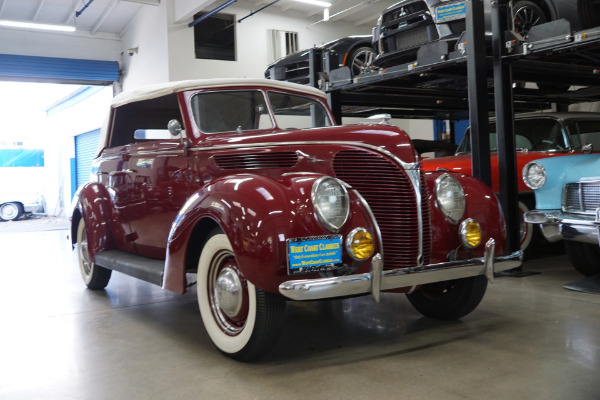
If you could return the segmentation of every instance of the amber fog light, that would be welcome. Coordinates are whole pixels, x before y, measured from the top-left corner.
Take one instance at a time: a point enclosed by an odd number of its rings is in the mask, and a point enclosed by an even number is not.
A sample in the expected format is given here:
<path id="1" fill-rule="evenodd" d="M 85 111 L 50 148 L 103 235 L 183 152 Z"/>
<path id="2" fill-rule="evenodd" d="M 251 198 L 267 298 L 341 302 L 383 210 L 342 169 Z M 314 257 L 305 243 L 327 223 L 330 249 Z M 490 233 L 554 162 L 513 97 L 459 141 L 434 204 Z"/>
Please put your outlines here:
<path id="1" fill-rule="evenodd" d="M 468 248 L 472 249 L 477 247 L 481 243 L 482 239 L 482 235 L 480 225 L 478 222 L 470 218 L 463 221 L 460 225 L 460 233 L 461 239 L 464 245 Z"/>
<path id="2" fill-rule="evenodd" d="M 348 252 L 355 260 L 360 261 L 364 260 L 370 257 L 373 253 L 374 249 L 374 245 L 373 238 L 372 234 L 363 228 L 356 228 L 350 232 L 346 240 L 346 247 Z"/>

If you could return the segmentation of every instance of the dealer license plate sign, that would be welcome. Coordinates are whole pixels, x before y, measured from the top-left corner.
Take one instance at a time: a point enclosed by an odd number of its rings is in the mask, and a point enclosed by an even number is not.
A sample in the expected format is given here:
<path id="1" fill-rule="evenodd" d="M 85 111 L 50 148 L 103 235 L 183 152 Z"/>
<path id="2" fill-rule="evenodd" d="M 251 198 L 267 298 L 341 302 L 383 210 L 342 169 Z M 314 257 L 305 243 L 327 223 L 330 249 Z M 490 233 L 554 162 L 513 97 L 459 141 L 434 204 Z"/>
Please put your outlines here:
<path id="1" fill-rule="evenodd" d="M 296 274 L 314 272 L 321 272 L 336 269 L 342 265 L 342 235 L 328 235 L 322 236 L 287 239 L 288 270 L 289 274 Z"/>
<path id="2" fill-rule="evenodd" d="M 447 4 L 440 6 L 435 9 L 435 17 L 437 23 L 443 22 L 466 18 L 466 6 L 464 2 L 454 2 L 456 3 Z"/>

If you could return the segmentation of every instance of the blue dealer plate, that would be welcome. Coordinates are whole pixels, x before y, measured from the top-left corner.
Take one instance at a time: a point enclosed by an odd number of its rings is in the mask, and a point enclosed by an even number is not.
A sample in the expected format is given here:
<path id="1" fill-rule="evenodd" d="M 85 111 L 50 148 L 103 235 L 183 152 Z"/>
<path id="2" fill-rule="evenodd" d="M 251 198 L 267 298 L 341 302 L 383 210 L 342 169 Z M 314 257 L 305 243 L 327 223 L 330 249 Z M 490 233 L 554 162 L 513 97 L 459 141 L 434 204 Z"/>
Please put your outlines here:
<path id="1" fill-rule="evenodd" d="M 296 274 L 314 272 L 320 272 L 335 269 L 342 265 L 342 235 L 327 235 L 325 236 L 310 237 L 287 239 L 288 270 L 289 274 Z"/>
<path id="2" fill-rule="evenodd" d="M 436 22 L 443 22 L 450 21 L 458 19 L 462 19 L 466 17 L 466 7 L 464 2 L 457 2 L 440 6 L 435 9 L 435 14 Z"/>

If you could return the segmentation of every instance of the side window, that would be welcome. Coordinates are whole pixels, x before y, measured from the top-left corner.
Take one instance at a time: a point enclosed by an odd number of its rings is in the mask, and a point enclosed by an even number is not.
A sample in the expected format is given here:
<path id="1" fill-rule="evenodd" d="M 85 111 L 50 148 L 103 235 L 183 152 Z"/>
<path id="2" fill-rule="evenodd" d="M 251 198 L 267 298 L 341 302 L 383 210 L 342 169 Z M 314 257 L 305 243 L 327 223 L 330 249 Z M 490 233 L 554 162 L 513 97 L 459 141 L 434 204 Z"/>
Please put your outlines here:
<path id="1" fill-rule="evenodd" d="M 600 149 L 600 121 L 580 121 L 575 123 L 576 129 L 577 134 L 571 136 L 574 146 L 579 147 L 587 144 L 591 144 L 594 150 Z"/>
<path id="2" fill-rule="evenodd" d="M 176 94 L 171 94 L 159 98 L 135 102 L 118 107 L 114 111 L 113 127 L 111 136 L 109 139 L 109 147 L 121 146 L 145 140 L 155 140 L 168 138 L 173 139 L 168 132 L 167 128 L 169 120 L 174 119 L 183 122 Z"/>
<path id="3" fill-rule="evenodd" d="M 198 59 L 209 59 L 231 61 L 236 61 L 235 30 L 235 16 L 228 14 L 220 14 L 220 13 L 208 17 L 194 25 L 194 35 L 195 57 Z M 194 15 L 194 19 L 200 18 L 207 14 L 205 11 Z"/>

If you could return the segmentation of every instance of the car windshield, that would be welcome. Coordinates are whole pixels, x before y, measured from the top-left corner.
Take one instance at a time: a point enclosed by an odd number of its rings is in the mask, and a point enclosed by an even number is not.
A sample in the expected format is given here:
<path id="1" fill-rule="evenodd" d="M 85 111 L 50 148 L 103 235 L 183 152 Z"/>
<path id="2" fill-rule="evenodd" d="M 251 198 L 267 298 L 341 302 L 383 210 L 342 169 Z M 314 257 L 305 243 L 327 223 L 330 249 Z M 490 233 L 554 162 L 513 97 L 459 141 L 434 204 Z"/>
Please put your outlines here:
<path id="1" fill-rule="evenodd" d="M 553 119 L 547 118 L 542 118 L 538 119 L 530 119 L 515 121 L 515 146 L 518 150 L 539 151 L 561 151 L 569 148 L 567 137 L 559 122 Z M 492 122 L 489 126 L 490 144 L 490 151 L 497 151 L 497 141 L 496 124 Z M 471 151 L 470 138 L 470 128 L 465 134 L 457 150 L 458 153 Z"/>
<path id="2" fill-rule="evenodd" d="M 332 124 L 325 107 L 322 103 L 311 98 L 287 93 L 271 91 L 267 93 L 272 106 L 277 126 L 283 129 L 297 129 L 321 127 L 331 126 Z"/>
<path id="3" fill-rule="evenodd" d="M 264 129 L 273 129 L 273 124 L 269 115 L 263 92 L 256 90 L 232 90 L 228 91 L 206 92 L 196 94 L 191 100 L 192 112 L 196 123 L 202 132 L 210 133 Z"/>
<path id="4" fill-rule="evenodd" d="M 275 126 L 268 111 L 267 102 L 262 91 L 258 90 L 228 90 L 230 91 L 206 92 L 196 94 L 191 101 L 193 116 L 200 130 L 205 133 L 211 133 L 265 129 L 273 129 Z M 283 129 L 295 129 L 330 126 L 331 121 L 324 105 L 318 101 L 308 97 L 281 92 L 269 91 L 267 96 L 272 107 L 276 125 Z"/>

